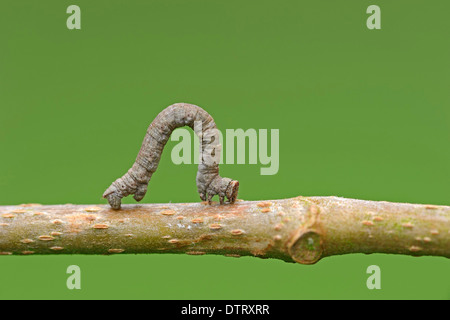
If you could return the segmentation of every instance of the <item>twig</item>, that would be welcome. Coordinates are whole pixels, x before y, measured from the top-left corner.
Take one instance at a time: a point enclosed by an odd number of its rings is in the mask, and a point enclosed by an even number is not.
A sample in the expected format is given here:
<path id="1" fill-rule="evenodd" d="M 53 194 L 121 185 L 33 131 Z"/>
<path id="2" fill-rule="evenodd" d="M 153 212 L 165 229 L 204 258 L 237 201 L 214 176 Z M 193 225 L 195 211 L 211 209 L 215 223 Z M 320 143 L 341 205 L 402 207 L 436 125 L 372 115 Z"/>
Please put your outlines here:
<path id="1" fill-rule="evenodd" d="M 323 257 L 351 253 L 388 253 L 414 255 L 426 255 L 450 257 L 450 206 L 407 204 L 357 200 L 333 197 L 297 197 L 292 199 L 263 201 L 239 201 L 234 204 L 224 205 L 200 203 L 124 205 L 122 211 L 113 210 L 107 205 L 92 206 L 71 204 L 47 206 L 38 205 L 0 206 L 0 254 L 90 254 L 145 253 L 184 253 L 193 255 L 220 254 L 235 257 L 250 255 L 266 258 L 274 258 L 311 265 Z"/>

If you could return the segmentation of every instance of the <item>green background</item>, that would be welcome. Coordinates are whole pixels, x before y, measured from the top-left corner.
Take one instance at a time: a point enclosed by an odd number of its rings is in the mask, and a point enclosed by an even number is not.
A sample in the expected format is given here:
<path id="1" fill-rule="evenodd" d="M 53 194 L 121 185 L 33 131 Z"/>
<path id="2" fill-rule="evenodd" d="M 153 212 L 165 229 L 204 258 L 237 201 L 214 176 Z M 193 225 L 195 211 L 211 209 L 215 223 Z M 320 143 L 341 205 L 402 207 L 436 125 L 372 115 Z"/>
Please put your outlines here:
<path id="1" fill-rule="evenodd" d="M 105 203 L 101 196 L 105 188 L 130 167 L 139 149 L 148 125 L 163 108 L 175 102 L 187 102 L 200 105 L 213 115 L 219 128 L 280 129 L 280 168 L 277 175 L 263 177 L 259 172 L 261 165 L 221 165 L 221 174 L 241 181 L 240 198 L 248 200 L 287 198 L 299 195 L 334 195 L 352 198 L 449 205 L 450 151 L 450 82 L 449 1 L 383 0 L 301 1 L 297 0 L 157 1 L 47 1 L 1 0 L 0 10 L 0 205 L 28 203 Z M 326 258 L 313 267 L 248 257 L 238 259 L 219 256 L 155 255 L 0 257 L 0 298 L 208 299 L 411 298 L 450 299 L 449 261 L 445 258 L 358 254 Z M 196 165 L 173 165 L 169 152 L 176 142 L 169 142 L 143 202 L 198 202 L 195 184 Z M 80 265 L 82 274 L 82 290 L 66 289 L 66 267 L 73 264 Z M 371 4 L 380 5 L 382 13 L 382 30 L 368 30 L 366 9 Z M 66 7 L 75 3 L 81 7 L 81 30 L 68 30 Z M 381 290 L 368 290 L 366 268 L 373 263 L 381 267 Z"/>

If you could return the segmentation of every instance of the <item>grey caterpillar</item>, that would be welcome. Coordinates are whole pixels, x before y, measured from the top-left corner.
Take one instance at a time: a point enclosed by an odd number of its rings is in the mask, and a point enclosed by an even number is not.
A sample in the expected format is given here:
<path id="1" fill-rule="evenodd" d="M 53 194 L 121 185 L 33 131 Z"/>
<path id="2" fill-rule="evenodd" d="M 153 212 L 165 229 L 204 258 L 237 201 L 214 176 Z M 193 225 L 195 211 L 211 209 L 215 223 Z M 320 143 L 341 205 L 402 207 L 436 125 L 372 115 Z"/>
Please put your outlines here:
<path id="1" fill-rule="evenodd" d="M 221 148 L 219 144 L 216 125 L 212 117 L 203 109 L 195 105 L 184 103 L 176 103 L 161 111 L 148 128 L 142 145 L 135 162 L 125 175 L 113 182 L 103 195 L 113 209 L 121 209 L 121 198 L 133 194 L 136 201 L 142 200 L 147 192 L 148 184 L 159 163 L 162 152 L 172 132 L 177 128 L 185 126 L 192 128 L 200 140 L 200 161 L 196 178 L 197 189 L 201 199 L 211 204 L 212 196 L 219 195 L 220 204 L 224 204 L 224 198 L 227 197 L 230 203 L 234 203 L 237 197 L 239 182 L 235 180 L 219 177 L 219 163 Z"/>

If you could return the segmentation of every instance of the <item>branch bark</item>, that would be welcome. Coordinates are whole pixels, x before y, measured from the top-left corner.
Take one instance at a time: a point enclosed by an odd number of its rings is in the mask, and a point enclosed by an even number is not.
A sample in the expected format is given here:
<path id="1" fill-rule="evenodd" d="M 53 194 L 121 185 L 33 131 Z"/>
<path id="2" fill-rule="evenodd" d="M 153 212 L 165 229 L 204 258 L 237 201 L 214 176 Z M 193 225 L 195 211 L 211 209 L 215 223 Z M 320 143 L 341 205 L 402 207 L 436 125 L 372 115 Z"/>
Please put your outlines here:
<path id="1" fill-rule="evenodd" d="M 312 264 L 324 257 L 352 253 L 389 253 L 419 256 L 424 255 L 450 257 L 450 206 L 440 206 L 367 201 L 332 197 L 299 197 L 289 199 L 264 201 L 240 201 L 226 205 L 199 203 L 124 205 L 122 210 L 113 210 L 106 205 L 91 206 L 85 205 L 44 205 L 30 204 L 18 206 L 0 206 L 0 255 L 59 254 L 180 253 L 195 255 L 218 254 L 235 257 L 252 255 L 263 258 L 273 258 L 305 264 Z"/>

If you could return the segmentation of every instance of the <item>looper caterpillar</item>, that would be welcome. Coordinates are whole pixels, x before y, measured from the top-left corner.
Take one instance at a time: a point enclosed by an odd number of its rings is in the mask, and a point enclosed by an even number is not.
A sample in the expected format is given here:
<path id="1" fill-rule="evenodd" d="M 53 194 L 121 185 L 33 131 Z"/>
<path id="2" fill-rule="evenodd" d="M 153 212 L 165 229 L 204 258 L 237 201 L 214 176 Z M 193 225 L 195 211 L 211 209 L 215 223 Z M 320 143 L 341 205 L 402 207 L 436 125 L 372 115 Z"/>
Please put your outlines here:
<path id="1" fill-rule="evenodd" d="M 220 177 L 218 161 L 214 159 L 220 159 L 220 146 L 215 134 L 217 127 L 212 117 L 203 109 L 195 105 L 184 103 L 176 103 L 161 111 L 148 128 L 142 145 L 135 162 L 125 175 L 113 182 L 109 188 L 104 192 L 103 197 L 107 199 L 112 209 L 121 209 L 121 198 L 133 194 L 136 201 L 142 200 L 147 192 L 148 184 L 159 163 L 163 149 L 173 131 L 177 128 L 185 126 L 192 128 L 200 140 L 200 161 L 196 179 L 197 189 L 201 199 L 211 204 L 212 196 L 219 195 L 220 204 L 224 204 L 225 195 L 230 203 L 234 203 L 238 195 L 239 181 Z M 195 124 L 201 123 L 201 131 Z"/>

